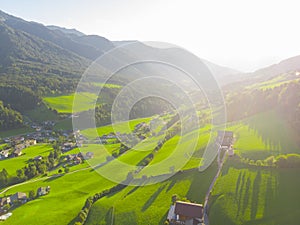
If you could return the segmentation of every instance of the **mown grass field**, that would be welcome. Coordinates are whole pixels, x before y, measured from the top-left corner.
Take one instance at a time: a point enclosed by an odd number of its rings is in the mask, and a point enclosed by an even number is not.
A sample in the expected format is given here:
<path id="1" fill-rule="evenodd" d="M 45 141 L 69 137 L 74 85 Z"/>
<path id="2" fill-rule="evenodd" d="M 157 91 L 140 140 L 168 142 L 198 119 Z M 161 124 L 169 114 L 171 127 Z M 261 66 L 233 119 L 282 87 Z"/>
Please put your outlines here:
<path id="1" fill-rule="evenodd" d="M 75 217 L 82 207 L 87 197 L 95 193 L 108 188 L 114 185 L 113 183 L 103 178 L 97 173 L 88 169 L 87 170 L 66 174 L 57 178 L 49 178 L 45 180 L 41 180 L 37 182 L 25 184 L 11 189 L 5 194 L 8 195 L 13 194 L 18 191 L 27 193 L 31 190 L 37 190 L 37 188 L 50 185 L 51 189 L 50 194 L 29 202 L 14 210 L 13 212 L 13 216 L 4 222 L 0 222 L 5 225 L 18 224 L 28 224 L 33 225 L 38 224 L 40 225 L 45 224 L 65 225 L 70 223 Z"/>
<path id="2" fill-rule="evenodd" d="M 236 150 L 244 157 L 256 160 L 259 159 L 264 159 L 272 155 L 284 154 L 291 153 L 300 153 L 299 138 L 295 136 L 293 129 L 274 111 L 270 111 L 261 113 L 243 120 L 239 122 L 234 124 L 230 124 L 227 128 L 229 130 L 233 130 L 236 140 L 234 144 L 234 149 Z"/>
<path id="3" fill-rule="evenodd" d="M 80 93 L 59 96 L 47 97 L 43 98 L 44 101 L 50 108 L 55 109 L 60 113 L 69 113 L 69 114 L 88 110 L 94 108 L 94 105 L 98 98 L 96 94 L 85 92 L 78 92 Z M 76 100 L 76 105 L 74 105 L 74 110 L 73 107 L 73 102 L 75 98 Z"/>
<path id="4" fill-rule="evenodd" d="M 107 83 L 100 83 L 94 82 L 93 85 L 101 87 L 112 88 L 121 88 L 121 86 L 117 84 Z"/>
<path id="5" fill-rule="evenodd" d="M 192 157 L 183 168 L 182 172 L 160 183 L 138 187 L 128 187 L 117 193 L 97 201 L 92 207 L 86 224 L 90 225 L 101 224 L 163 224 L 171 202 L 171 196 L 175 194 L 203 204 L 205 194 L 216 171 L 216 165 L 214 164 L 202 173 L 198 171 L 204 150 L 210 137 L 210 129 L 215 134 L 219 127 L 206 126 L 201 129 L 194 153 L 187 151 L 191 147 L 191 142 L 196 136 L 192 133 L 186 134 L 179 144 L 180 136 L 176 136 L 166 142 L 158 152 L 154 153 L 154 157 L 149 166 L 155 166 L 164 161 L 160 167 L 144 168 L 136 177 L 147 175 L 148 180 L 143 185 L 152 183 L 161 174 L 170 173 L 170 167 L 186 157 Z M 212 193 L 210 215 L 211 224 L 237 225 L 242 224 L 259 224 L 263 225 L 282 224 L 294 225 L 299 212 L 298 201 L 300 197 L 298 192 L 300 185 L 297 176 L 300 171 L 296 169 L 283 170 L 260 168 L 234 163 L 230 157 L 226 162 L 221 176 L 218 180 Z M 71 172 L 61 177 L 25 184 L 9 190 L 6 194 L 11 194 L 17 191 L 28 192 L 41 186 L 51 185 L 51 191 L 49 195 L 28 203 L 13 211 L 13 216 L 2 224 L 67 224 L 77 215 L 88 196 L 114 185 L 113 183 L 100 176 L 97 172 L 108 173 L 121 180 L 125 179 L 129 171 L 121 167 L 113 160 L 93 171 L 87 162 L 77 166 L 71 167 Z M 299 152 L 297 138 L 293 136 L 292 129 L 272 110 L 229 125 L 228 130 L 234 131 L 236 141 L 234 145 L 237 154 L 250 159 L 264 159 L 270 155 Z M 152 137 L 137 145 L 134 150 L 130 150 L 119 157 L 119 161 L 132 165 L 136 165 L 152 151 L 160 137 Z M 109 155 L 118 148 L 120 144 L 110 144 L 102 146 L 95 144 L 90 144 L 81 148 L 82 152 L 93 151 L 96 156 L 89 162 L 94 166 L 106 161 L 105 150 Z M 114 131 L 112 125 L 97 128 L 97 133 L 90 129 L 81 132 L 92 139 Z M 151 118 L 141 118 L 127 123 L 119 124 L 117 131 L 122 132 L 133 129 L 135 125 L 141 122 L 149 122 Z M 65 154 L 77 153 L 80 149 L 75 149 Z M 78 169 L 85 169 L 79 172 L 71 173 Z M 56 170 L 48 175 L 57 173 Z"/>
<path id="6" fill-rule="evenodd" d="M 299 175 L 300 169 L 264 169 L 241 165 L 231 162 L 229 158 L 227 162 L 221 177 L 218 180 L 212 194 L 212 198 L 210 204 L 210 224 L 215 225 L 223 224 L 226 225 L 240 225 L 244 224 L 251 225 L 267 225 L 280 224 L 293 225 L 298 224 L 300 211 L 299 204 L 300 195 L 299 190 L 300 186 Z"/>
<path id="7" fill-rule="evenodd" d="M 96 130 L 92 128 L 84 130 L 81 131 L 82 134 L 90 139 L 94 139 L 105 134 L 108 134 L 112 132 L 116 132 L 125 133 L 133 130 L 136 125 L 142 122 L 148 122 L 152 119 L 150 117 L 148 118 L 144 118 L 136 119 L 120 123 L 115 125 L 115 127 L 111 125 L 103 126 L 96 129 L 98 130 Z"/>
<path id="8" fill-rule="evenodd" d="M 48 144 L 36 144 L 38 145 L 28 147 L 21 151 L 24 153 L 21 156 L 13 158 L 11 158 L 3 160 L 0 161 L 0 169 L 1 171 L 4 167 L 6 169 L 9 175 L 16 175 L 16 170 L 23 168 L 27 163 L 29 159 L 33 159 L 35 157 L 39 155 L 43 156 L 47 156 L 51 150 L 53 150 L 52 146 Z"/>
<path id="9" fill-rule="evenodd" d="M 214 165 L 208 169 L 204 174 L 196 170 L 194 171 L 187 171 L 176 175 L 161 183 L 146 186 L 136 187 L 128 187 L 114 195 L 101 199 L 94 204 L 91 210 L 86 225 L 112 224 L 164 224 L 167 216 L 167 213 L 171 204 L 171 195 L 176 194 L 182 198 L 186 197 L 189 200 L 202 203 L 206 192 L 212 179 L 216 172 L 216 166 Z M 153 180 L 148 180 L 151 184 Z M 152 179 L 156 179 L 154 176 Z"/>

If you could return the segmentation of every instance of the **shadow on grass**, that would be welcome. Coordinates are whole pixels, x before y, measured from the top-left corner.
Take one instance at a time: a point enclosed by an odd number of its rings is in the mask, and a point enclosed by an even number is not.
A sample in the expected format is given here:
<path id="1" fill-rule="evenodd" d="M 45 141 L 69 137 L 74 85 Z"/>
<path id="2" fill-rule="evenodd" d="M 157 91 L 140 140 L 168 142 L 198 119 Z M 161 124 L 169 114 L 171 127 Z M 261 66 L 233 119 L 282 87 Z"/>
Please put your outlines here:
<path id="1" fill-rule="evenodd" d="M 243 194 L 243 191 L 245 186 L 246 172 L 244 172 L 241 179 L 241 186 L 239 190 L 238 201 L 237 200 L 238 209 L 236 217 L 237 219 L 240 215 L 240 212 L 242 211 L 240 211 Z"/>
<path id="2" fill-rule="evenodd" d="M 66 225 L 74 225 L 77 220 L 77 216 L 72 220 Z"/>
<path id="3" fill-rule="evenodd" d="M 248 206 L 250 195 L 251 180 L 249 176 L 246 183 L 246 188 L 243 201 L 242 214 L 244 215 L 246 210 Z M 257 200 L 258 202 L 258 199 Z"/>
<path id="4" fill-rule="evenodd" d="M 176 179 L 173 179 L 168 186 L 166 190 L 166 192 L 168 192 L 173 188 L 176 183 Z"/>
<path id="5" fill-rule="evenodd" d="M 147 201 L 142 208 L 142 212 L 146 211 L 151 205 L 159 195 L 165 187 L 167 185 L 164 185 L 162 186 L 154 193 L 153 194 Z"/>
<path id="6" fill-rule="evenodd" d="M 58 175 L 54 175 L 43 181 L 44 182 L 50 182 L 55 180 L 64 176 L 66 174 L 56 174 Z"/>
<path id="7" fill-rule="evenodd" d="M 267 181 L 266 193 L 265 200 L 265 204 L 264 211 L 263 215 L 266 216 L 274 214 L 272 212 L 272 202 L 274 195 L 274 191 L 272 185 L 272 177 L 269 177 Z"/>
<path id="8" fill-rule="evenodd" d="M 214 162 L 208 169 L 202 172 L 198 171 L 191 172 L 190 175 L 191 185 L 190 183 L 189 189 L 186 195 L 187 199 L 191 201 L 199 203 L 203 203 L 205 198 L 206 193 L 210 186 L 212 181 L 214 178 L 217 172 L 217 163 Z"/>
<path id="9" fill-rule="evenodd" d="M 90 172 L 96 171 L 98 169 L 104 166 L 113 160 L 109 160 L 111 161 L 106 161 L 94 166 L 90 166 L 92 167 L 90 170 Z"/>
<path id="10" fill-rule="evenodd" d="M 159 223 L 159 225 L 164 225 L 166 220 L 167 220 L 168 211 L 166 211 L 166 212 L 162 217 Z"/>
<path id="11" fill-rule="evenodd" d="M 239 172 L 239 175 L 236 183 L 235 194 L 235 199 L 237 200 L 238 197 L 240 184 L 241 184 L 242 172 Z"/>
<path id="12" fill-rule="evenodd" d="M 111 207 L 107 212 L 105 218 L 106 225 L 107 224 L 114 224 L 114 216 L 113 218 L 114 211 L 114 207 Z"/>
<path id="13" fill-rule="evenodd" d="M 256 217 L 258 205 L 259 195 L 260 191 L 261 179 L 262 181 L 261 173 L 262 172 L 258 171 L 255 179 L 253 183 L 253 188 L 252 195 L 251 214 L 250 216 L 251 220 L 254 220 Z M 268 194 L 268 190 L 267 188 L 267 192 Z"/>
<path id="14" fill-rule="evenodd" d="M 128 192 L 124 197 L 125 198 L 129 195 L 133 193 L 138 189 L 139 189 L 140 186 L 137 186 L 135 187 Z"/>
<path id="15" fill-rule="evenodd" d="M 280 152 L 281 150 L 285 151 L 291 149 L 291 145 L 290 140 L 292 140 L 292 135 L 293 137 L 292 131 L 289 130 L 285 123 L 283 119 L 280 118 L 276 112 L 271 111 L 267 111 L 263 113 L 248 119 L 245 123 L 251 129 L 253 129 L 256 134 L 261 137 L 262 141 L 272 150 L 276 152 Z"/>

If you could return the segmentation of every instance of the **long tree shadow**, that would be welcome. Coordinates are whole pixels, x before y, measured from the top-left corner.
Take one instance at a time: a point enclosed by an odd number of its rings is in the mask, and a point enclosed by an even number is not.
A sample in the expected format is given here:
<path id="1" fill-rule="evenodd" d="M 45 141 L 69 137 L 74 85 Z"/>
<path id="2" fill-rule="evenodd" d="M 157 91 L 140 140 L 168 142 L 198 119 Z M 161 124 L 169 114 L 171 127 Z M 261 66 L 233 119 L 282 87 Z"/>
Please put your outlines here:
<path id="1" fill-rule="evenodd" d="M 236 183 L 235 194 L 235 195 L 236 201 L 238 197 L 240 184 L 241 184 L 242 172 L 240 172 Z"/>
<path id="2" fill-rule="evenodd" d="M 251 180 L 249 176 L 246 183 L 246 188 L 244 197 L 243 201 L 242 214 L 243 215 L 244 215 L 249 202 L 250 194 Z"/>
<path id="3" fill-rule="evenodd" d="M 255 131 L 255 132 L 262 140 L 269 149 L 276 152 L 280 152 L 282 150 L 289 151 L 293 150 L 291 148 L 291 136 L 293 136 L 290 130 L 286 128 L 284 121 L 277 116 L 276 112 L 266 112 L 261 115 L 258 115 L 245 121 L 245 124 L 251 129 Z M 264 121 L 268 121 L 269 119 L 269 122 L 262 122 Z"/>
<path id="4" fill-rule="evenodd" d="M 263 212 L 264 217 L 267 217 L 272 214 L 272 210 L 271 212 L 272 206 L 271 208 L 272 204 L 272 201 L 274 197 L 274 192 L 272 184 L 272 177 L 269 177 L 267 181 L 266 190 L 265 201 L 264 214 Z"/>
<path id="5" fill-rule="evenodd" d="M 128 192 L 124 197 L 125 198 L 129 195 L 133 193 L 137 190 L 138 190 L 140 186 L 136 186 Z"/>
<path id="6" fill-rule="evenodd" d="M 166 211 L 166 213 L 162 216 L 160 221 L 159 224 L 160 225 L 164 225 L 166 220 L 167 220 L 168 211 Z"/>
<path id="7" fill-rule="evenodd" d="M 166 190 L 166 192 L 168 192 L 173 188 L 176 183 L 176 181 L 177 180 L 173 179 L 168 186 Z"/>
<path id="8" fill-rule="evenodd" d="M 165 187 L 167 185 L 164 185 L 162 186 L 154 193 L 153 194 L 147 201 L 142 208 L 142 212 L 146 211 L 151 205 L 159 195 Z"/>
<path id="9" fill-rule="evenodd" d="M 43 182 L 50 182 L 55 180 L 64 176 L 66 174 L 56 174 L 58 175 L 54 175 L 44 180 Z"/>
<path id="10" fill-rule="evenodd" d="M 215 176 L 217 171 L 217 163 L 213 163 L 205 172 L 192 172 L 189 179 L 192 181 L 191 183 L 188 191 L 186 195 L 186 196 L 189 200 L 194 201 L 199 203 L 203 203 L 206 194 L 211 184 L 211 183 Z"/>
<path id="11" fill-rule="evenodd" d="M 114 214 L 113 216 L 114 212 L 114 207 L 111 207 L 107 212 L 105 216 L 105 220 L 106 224 L 114 224 L 114 220 L 113 222 L 114 216 L 113 218 Z"/>
<path id="12" fill-rule="evenodd" d="M 260 190 L 261 180 L 262 180 L 261 173 L 262 172 L 258 171 L 254 181 L 253 182 L 252 198 L 251 203 L 251 212 L 250 216 L 251 220 L 255 220 L 257 214 L 258 204 Z"/>
<path id="13" fill-rule="evenodd" d="M 246 172 L 244 172 L 241 179 L 241 186 L 238 192 L 239 193 L 238 198 L 238 209 L 236 217 L 237 218 L 239 217 L 241 210 L 241 204 L 243 195 L 244 185 L 245 187 L 245 182 Z"/>

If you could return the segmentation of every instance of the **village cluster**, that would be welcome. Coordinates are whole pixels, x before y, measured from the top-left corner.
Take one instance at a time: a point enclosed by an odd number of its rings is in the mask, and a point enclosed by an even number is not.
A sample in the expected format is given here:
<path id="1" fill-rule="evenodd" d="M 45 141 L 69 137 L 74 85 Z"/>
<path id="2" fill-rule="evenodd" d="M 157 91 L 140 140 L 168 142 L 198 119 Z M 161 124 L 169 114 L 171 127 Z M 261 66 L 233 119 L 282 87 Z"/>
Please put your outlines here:
<path id="1" fill-rule="evenodd" d="M 0 215 L 8 212 L 8 210 L 14 207 L 14 208 L 20 206 L 20 205 L 25 203 L 38 197 L 46 195 L 50 193 L 51 187 L 49 186 L 46 187 L 39 187 L 36 192 L 36 193 L 33 191 L 31 191 L 28 196 L 26 193 L 20 192 L 16 192 L 16 193 L 9 196 L 4 197 L 0 198 Z M 1 221 L 1 217 L 0 219 Z"/>

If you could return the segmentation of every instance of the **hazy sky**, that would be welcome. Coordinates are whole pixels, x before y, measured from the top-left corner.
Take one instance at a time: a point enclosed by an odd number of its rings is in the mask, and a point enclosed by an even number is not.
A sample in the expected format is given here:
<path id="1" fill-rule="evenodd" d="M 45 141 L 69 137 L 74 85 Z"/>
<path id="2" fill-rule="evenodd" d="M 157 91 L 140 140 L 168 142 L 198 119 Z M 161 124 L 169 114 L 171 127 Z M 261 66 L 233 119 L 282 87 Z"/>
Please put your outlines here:
<path id="1" fill-rule="evenodd" d="M 187 49 L 200 57 L 216 63 L 244 71 L 252 71 L 263 66 L 278 62 L 283 59 L 300 54 L 300 0 L 293 0 L 188 0 L 78 0 L 0 0 L 0 9 L 8 13 L 25 19 L 42 23 L 48 25 L 57 25 L 69 28 L 75 28 L 87 34 L 97 34 L 112 40 L 162 41 L 175 44 Z"/>

